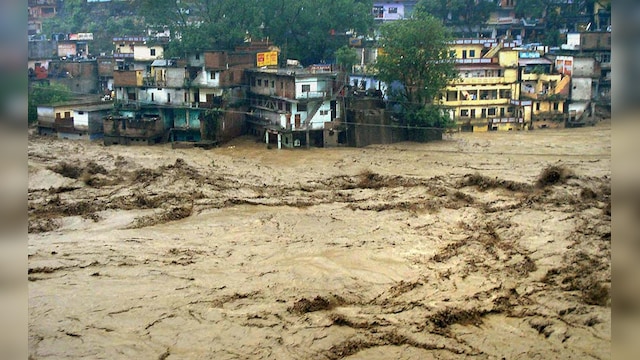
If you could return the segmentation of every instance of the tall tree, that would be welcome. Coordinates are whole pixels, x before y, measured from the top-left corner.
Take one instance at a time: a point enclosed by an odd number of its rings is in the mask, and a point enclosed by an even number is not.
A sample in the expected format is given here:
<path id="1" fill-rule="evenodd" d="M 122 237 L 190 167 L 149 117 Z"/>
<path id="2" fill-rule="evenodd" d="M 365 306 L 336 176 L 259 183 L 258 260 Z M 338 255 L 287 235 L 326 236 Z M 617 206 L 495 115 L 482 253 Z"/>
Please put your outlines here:
<path id="1" fill-rule="evenodd" d="M 274 41 L 282 48 L 283 58 L 291 58 L 300 60 L 303 64 L 307 64 L 333 60 L 335 51 L 347 42 L 347 31 L 352 30 L 361 34 L 367 33 L 373 24 L 373 19 L 371 15 L 372 0 L 264 0 L 263 5 L 264 21 L 264 34 Z"/>
<path id="2" fill-rule="evenodd" d="M 244 0 L 240 3 L 234 0 L 139 0 L 148 25 L 167 26 L 175 36 L 179 36 L 179 41 L 171 41 L 168 51 L 168 56 L 181 56 L 186 52 L 216 49 L 230 49 L 243 42 L 248 33 L 259 33 L 262 16 L 262 3 L 257 0 Z"/>
<path id="3" fill-rule="evenodd" d="M 450 55 L 450 48 L 448 42 L 450 38 L 447 30 L 443 25 L 441 21 L 426 13 L 416 12 L 413 18 L 385 23 L 381 28 L 380 47 L 383 53 L 378 56 L 375 66 L 378 78 L 388 84 L 389 98 L 398 104 L 401 110 L 398 114 L 407 125 L 445 127 L 449 122 L 440 105 L 435 102 L 441 92 L 448 83 L 456 77 L 454 62 Z M 392 86 L 397 82 L 401 86 Z"/>
<path id="4" fill-rule="evenodd" d="M 446 25 L 450 27 L 455 28 L 457 32 L 461 32 L 463 36 L 476 36 L 480 32 L 481 28 L 488 20 L 492 12 L 498 8 L 494 1 L 482 0 L 420 0 L 416 6 L 416 11 L 426 12 L 441 20 Z"/>

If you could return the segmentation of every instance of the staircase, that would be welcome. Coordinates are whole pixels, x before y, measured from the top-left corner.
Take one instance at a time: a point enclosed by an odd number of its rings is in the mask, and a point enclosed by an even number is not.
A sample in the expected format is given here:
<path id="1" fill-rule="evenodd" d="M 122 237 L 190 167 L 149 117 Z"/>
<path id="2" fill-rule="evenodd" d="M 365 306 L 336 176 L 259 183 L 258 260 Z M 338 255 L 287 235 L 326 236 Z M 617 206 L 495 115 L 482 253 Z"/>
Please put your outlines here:
<path id="1" fill-rule="evenodd" d="M 571 76 L 565 75 L 557 84 L 555 88 L 553 93 L 556 94 L 568 95 L 568 91 L 570 84 L 571 80 Z"/>
<path id="2" fill-rule="evenodd" d="M 488 51 L 483 57 L 484 58 L 492 58 L 497 55 L 499 51 L 503 48 L 503 42 L 501 41 Z"/>
<path id="3" fill-rule="evenodd" d="M 311 121 L 324 102 L 324 98 L 323 100 L 315 104 L 311 110 L 307 112 L 307 116 L 303 124 L 303 128 L 308 129 L 310 129 Z"/>

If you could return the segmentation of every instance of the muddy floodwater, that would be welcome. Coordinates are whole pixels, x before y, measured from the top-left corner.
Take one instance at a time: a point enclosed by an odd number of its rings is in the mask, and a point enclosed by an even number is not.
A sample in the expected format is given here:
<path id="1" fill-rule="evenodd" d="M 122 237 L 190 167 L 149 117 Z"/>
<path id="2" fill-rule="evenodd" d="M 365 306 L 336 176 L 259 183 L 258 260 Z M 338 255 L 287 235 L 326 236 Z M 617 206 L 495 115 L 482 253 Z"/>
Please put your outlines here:
<path id="1" fill-rule="evenodd" d="M 30 136 L 28 150 L 29 359 L 610 359 L 611 345 L 611 199 L 610 120 L 592 127 L 524 132 L 463 133 L 448 135 L 444 141 L 421 144 L 410 142 L 361 148 L 275 150 L 246 136 L 214 149 L 172 149 L 170 145 L 130 147 Z"/>

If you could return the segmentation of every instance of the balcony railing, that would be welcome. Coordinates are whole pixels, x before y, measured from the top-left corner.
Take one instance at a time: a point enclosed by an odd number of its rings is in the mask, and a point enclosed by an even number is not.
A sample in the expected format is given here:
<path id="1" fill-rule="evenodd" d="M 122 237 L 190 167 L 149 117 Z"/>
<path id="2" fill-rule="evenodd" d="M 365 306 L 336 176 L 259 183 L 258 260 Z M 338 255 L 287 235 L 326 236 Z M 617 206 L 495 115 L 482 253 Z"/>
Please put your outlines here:
<path id="1" fill-rule="evenodd" d="M 543 92 L 533 93 L 525 92 L 521 92 L 521 97 L 524 98 L 535 100 L 546 100 L 550 101 L 559 100 L 566 100 L 568 96 L 563 94 L 559 94 L 551 92 Z"/>
<path id="2" fill-rule="evenodd" d="M 322 98 L 327 97 L 331 95 L 331 92 L 325 91 L 309 91 L 305 92 L 302 92 L 297 94 L 296 99 L 311 99 Z"/>
<path id="3" fill-rule="evenodd" d="M 465 78 L 460 78 L 456 81 L 460 84 L 466 85 L 489 84 L 501 84 L 506 83 L 505 78 L 503 77 L 469 77 Z"/>

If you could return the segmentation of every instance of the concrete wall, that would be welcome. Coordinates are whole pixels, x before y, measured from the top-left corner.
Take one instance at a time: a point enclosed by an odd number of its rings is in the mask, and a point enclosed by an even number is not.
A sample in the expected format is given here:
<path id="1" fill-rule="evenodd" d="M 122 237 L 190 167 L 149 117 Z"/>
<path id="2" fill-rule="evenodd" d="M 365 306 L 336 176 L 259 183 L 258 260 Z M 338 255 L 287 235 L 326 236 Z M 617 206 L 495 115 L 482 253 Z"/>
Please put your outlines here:
<path id="1" fill-rule="evenodd" d="M 578 57 L 573 57 L 573 69 L 572 76 L 577 77 L 591 77 L 596 75 L 596 62 L 594 58 Z"/>
<path id="2" fill-rule="evenodd" d="M 592 78 L 579 78 L 573 77 L 571 83 L 571 91 L 570 95 L 571 101 L 587 101 L 591 100 L 592 96 Z"/>
<path id="3" fill-rule="evenodd" d="M 187 74 L 184 68 L 165 68 L 165 77 L 166 85 L 164 86 L 170 87 L 181 88 L 185 86 L 185 79 L 187 78 Z"/>
<path id="4" fill-rule="evenodd" d="M 379 108 L 379 101 L 371 99 L 352 101 L 347 111 L 347 118 L 349 123 L 346 138 L 348 145 L 355 147 L 361 147 L 373 144 L 386 144 L 406 140 L 405 134 L 403 129 L 393 127 L 396 123 L 392 122 L 389 116 L 383 108 Z"/>
<path id="5" fill-rule="evenodd" d="M 52 40 L 48 41 L 28 41 L 28 59 L 36 59 L 34 60 L 57 58 L 58 56 L 58 51 L 57 42 Z"/>

